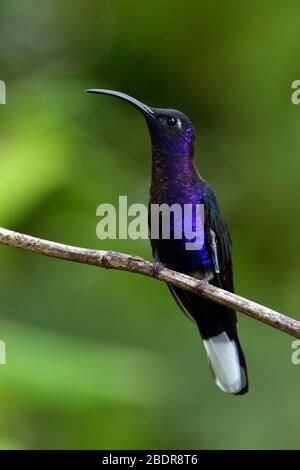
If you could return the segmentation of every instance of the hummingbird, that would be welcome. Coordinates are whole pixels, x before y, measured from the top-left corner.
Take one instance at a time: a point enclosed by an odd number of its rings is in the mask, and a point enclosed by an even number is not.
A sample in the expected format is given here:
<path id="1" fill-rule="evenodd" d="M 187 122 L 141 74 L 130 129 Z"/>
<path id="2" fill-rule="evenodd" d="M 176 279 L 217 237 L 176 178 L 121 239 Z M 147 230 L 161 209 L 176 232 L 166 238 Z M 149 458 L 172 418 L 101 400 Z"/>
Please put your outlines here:
<path id="1" fill-rule="evenodd" d="M 105 89 L 91 89 L 86 92 L 113 96 L 132 104 L 144 117 L 148 126 L 152 147 L 152 163 L 149 207 L 154 204 L 167 204 L 171 206 L 178 203 L 182 207 L 187 204 L 194 206 L 198 204 L 204 206 L 201 228 L 202 244 L 194 250 L 187 250 L 185 234 L 180 238 L 171 237 L 167 239 L 162 236 L 151 238 L 151 220 L 150 222 L 150 240 L 155 261 L 171 269 L 194 277 L 208 283 L 234 293 L 232 257 L 232 246 L 230 234 L 219 207 L 215 193 L 208 183 L 200 176 L 194 164 L 195 142 L 195 131 L 189 117 L 177 110 L 151 107 L 124 93 Z M 168 285 L 169 290 L 180 308 L 196 325 L 202 338 L 210 366 L 216 385 L 224 392 L 235 395 L 245 394 L 248 389 L 248 381 L 246 361 L 238 337 L 236 312 L 232 309 L 213 302 L 179 288 Z M 171 233 L 174 233 L 174 219 L 171 223 Z M 195 212 L 190 216 L 195 218 Z"/>

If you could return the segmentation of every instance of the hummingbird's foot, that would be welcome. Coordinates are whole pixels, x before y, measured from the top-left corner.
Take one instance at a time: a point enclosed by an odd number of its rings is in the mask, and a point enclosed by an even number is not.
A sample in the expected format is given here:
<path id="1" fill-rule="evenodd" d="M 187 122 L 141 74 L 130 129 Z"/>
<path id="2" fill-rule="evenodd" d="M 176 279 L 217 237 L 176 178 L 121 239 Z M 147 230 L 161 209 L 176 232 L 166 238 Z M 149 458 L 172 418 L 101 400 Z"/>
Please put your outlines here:
<path id="1" fill-rule="evenodd" d="M 212 272 L 208 272 L 210 273 L 205 273 L 199 280 L 199 281 L 198 285 L 200 289 L 203 288 L 205 288 L 213 278 L 214 276 Z"/>
<path id="2" fill-rule="evenodd" d="M 209 280 L 207 279 L 202 279 L 198 282 L 198 286 L 200 290 L 203 289 L 205 289 L 209 283 Z"/>
<path id="3" fill-rule="evenodd" d="M 154 262 L 153 265 L 152 271 L 154 275 L 158 274 L 161 270 L 161 269 L 165 267 L 166 266 L 162 263 L 158 261 L 156 262 Z"/>

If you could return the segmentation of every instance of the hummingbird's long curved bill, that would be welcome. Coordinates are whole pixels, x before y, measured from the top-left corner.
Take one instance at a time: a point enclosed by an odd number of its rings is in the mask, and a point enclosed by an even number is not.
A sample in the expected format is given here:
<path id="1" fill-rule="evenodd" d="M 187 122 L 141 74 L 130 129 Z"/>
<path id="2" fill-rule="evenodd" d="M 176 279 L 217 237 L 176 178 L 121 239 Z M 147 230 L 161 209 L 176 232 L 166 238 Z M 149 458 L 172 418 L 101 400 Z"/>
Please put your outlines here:
<path id="1" fill-rule="evenodd" d="M 154 117 L 155 115 L 154 111 L 148 106 L 134 98 L 124 93 L 112 90 L 104 89 L 89 89 L 84 91 L 88 93 L 104 94 L 114 96 L 130 103 L 137 109 L 142 112 L 145 116 L 149 116 Z"/>

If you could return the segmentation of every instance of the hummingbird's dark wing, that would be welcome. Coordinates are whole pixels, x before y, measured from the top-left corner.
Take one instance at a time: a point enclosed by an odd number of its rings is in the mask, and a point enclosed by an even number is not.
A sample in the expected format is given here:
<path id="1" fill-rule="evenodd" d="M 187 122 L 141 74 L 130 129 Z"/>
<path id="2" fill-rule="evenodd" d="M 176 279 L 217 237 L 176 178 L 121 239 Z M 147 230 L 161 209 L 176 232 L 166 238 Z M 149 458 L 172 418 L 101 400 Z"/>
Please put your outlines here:
<path id="1" fill-rule="evenodd" d="M 219 208 L 215 194 L 208 184 L 204 190 L 203 194 L 204 208 L 204 222 L 205 232 L 207 239 L 207 246 L 210 253 L 210 256 L 213 261 L 215 274 L 213 284 L 226 290 L 233 292 L 234 290 L 231 247 L 232 247 L 231 238 L 226 224 Z"/>

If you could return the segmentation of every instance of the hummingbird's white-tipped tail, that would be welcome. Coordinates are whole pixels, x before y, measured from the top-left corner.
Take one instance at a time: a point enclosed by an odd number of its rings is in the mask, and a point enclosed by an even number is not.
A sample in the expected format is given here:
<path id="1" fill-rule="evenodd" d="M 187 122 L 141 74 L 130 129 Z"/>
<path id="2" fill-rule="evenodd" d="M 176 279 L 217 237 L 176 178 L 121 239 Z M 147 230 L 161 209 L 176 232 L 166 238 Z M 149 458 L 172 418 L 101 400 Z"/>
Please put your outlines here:
<path id="1" fill-rule="evenodd" d="M 208 357 L 209 363 L 213 373 L 215 381 L 219 388 L 225 392 L 232 394 L 243 394 L 247 389 L 247 376 L 240 357 L 240 348 L 236 340 L 230 338 L 225 331 L 221 333 L 203 340 Z"/>

